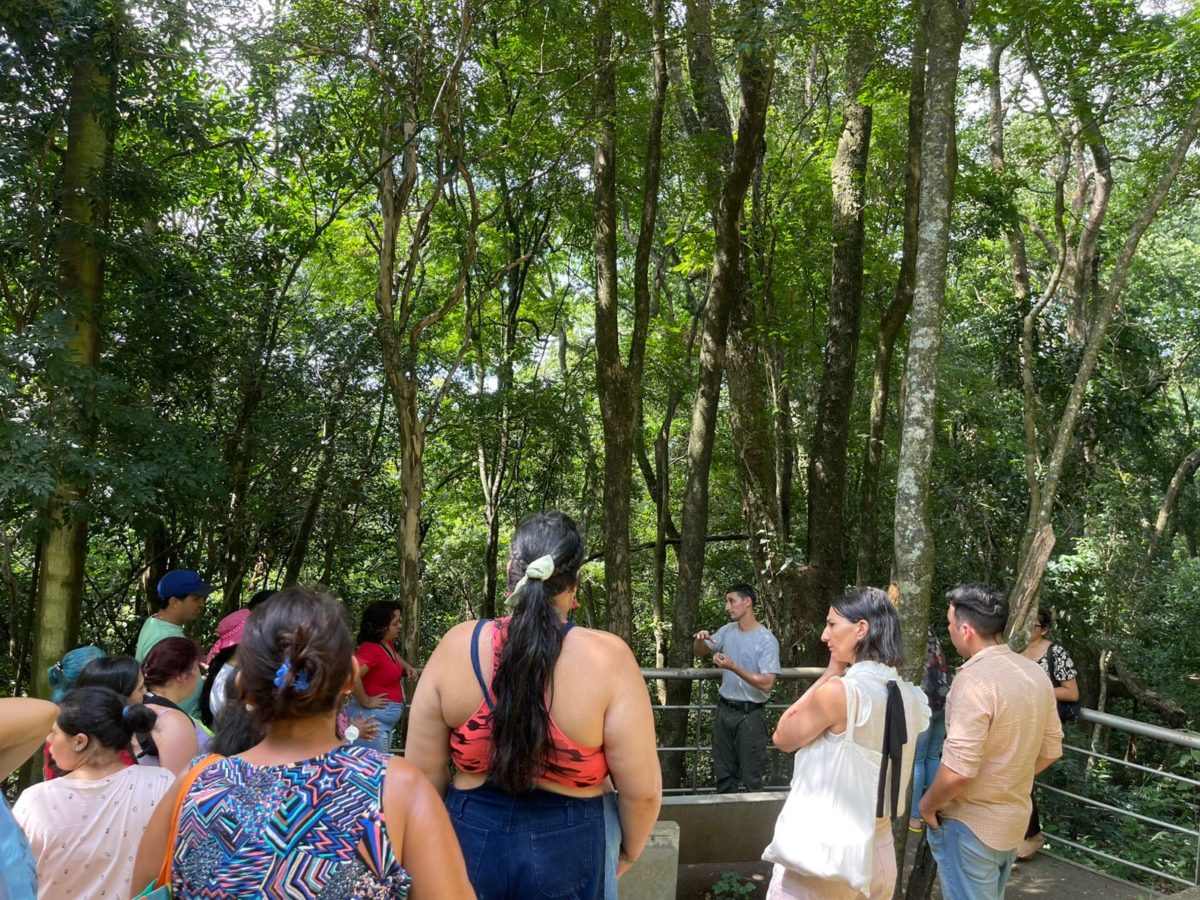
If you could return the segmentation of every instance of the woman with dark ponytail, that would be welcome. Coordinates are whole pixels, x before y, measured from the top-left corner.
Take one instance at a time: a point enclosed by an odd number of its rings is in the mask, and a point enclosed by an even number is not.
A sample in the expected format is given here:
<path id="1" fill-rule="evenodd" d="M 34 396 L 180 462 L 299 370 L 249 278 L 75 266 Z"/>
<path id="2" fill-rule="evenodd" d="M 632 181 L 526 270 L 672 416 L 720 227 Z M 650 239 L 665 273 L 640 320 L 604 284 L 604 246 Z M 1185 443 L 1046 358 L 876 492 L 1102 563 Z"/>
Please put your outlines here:
<path id="1" fill-rule="evenodd" d="M 631 649 L 613 634 L 572 626 L 567 617 L 575 607 L 585 547 L 575 522 L 559 511 L 546 511 L 523 520 L 512 540 L 508 570 L 511 617 L 462 623 L 449 631 L 430 658 L 413 701 L 405 753 L 443 792 L 479 898 L 614 897 L 616 879 L 641 853 L 659 810 L 661 782 L 649 696 Z M 452 760 L 457 773 L 451 786 L 447 766 Z"/>
<path id="2" fill-rule="evenodd" d="M 167 769 L 127 765 L 121 754 L 128 753 L 133 735 L 152 730 L 156 713 L 141 704 L 129 705 L 125 697 L 108 687 L 79 687 L 64 698 L 47 742 L 58 765 L 67 772 L 64 776 L 26 788 L 15 804 L 12 812 L 29 840 L 37 863 L 39 898 L 127 897 L 137 843 L 157 804 L 173 783 L 174 775 Z"/>

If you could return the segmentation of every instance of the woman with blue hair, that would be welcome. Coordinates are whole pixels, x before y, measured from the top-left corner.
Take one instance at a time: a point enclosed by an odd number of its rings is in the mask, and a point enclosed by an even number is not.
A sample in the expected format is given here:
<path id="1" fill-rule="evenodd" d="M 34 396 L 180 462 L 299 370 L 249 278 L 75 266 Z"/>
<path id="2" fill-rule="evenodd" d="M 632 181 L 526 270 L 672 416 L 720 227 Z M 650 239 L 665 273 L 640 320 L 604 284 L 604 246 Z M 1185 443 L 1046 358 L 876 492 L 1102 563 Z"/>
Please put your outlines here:
<path id="1" fill-rule="evenodd" d="M 48 678 L 51 689 L 51 701 L 57 705 L 61 705 L 66 696 L 77 687 L 81 676 L 90 663 L 107 655 L 102 649 L 94 645 L 87 645 L 70 650 L 62 659 L 48 669 Z M 43 748 L 43 778 L 47 780 L 59 777 L 65 773 L 57 764 L 47 743 Z"/>
<path id="2" fill-rule="evenodd" d="M 63 658 L 48 670 L 48 678 L 52 689 L 51 700 L 56 704 L 60 704 L 67 694 L 76 687 L 79 679 L 87 665 L 96 659 L 107 656 L 106 652 L 94 645 L 87 645 L 70 651 Z"/>

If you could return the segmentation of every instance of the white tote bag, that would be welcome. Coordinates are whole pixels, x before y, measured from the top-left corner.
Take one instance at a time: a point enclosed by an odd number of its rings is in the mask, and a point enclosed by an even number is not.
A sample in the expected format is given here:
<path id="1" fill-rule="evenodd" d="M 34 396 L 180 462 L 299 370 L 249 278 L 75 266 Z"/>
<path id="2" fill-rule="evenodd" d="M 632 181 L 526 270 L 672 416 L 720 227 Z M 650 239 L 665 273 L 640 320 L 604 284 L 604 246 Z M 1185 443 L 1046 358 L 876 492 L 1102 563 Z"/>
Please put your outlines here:
<path id="1" fill-rule="evenodd" d="M 776 823 L 773 839 L 761 858 L 806 876 L 842 881 L 863 894 L 868 894 L 873 872 L 873 846 L 875 830 L 875 790 L 878 780 L 882 754 L 857 745 L 853 739 L 859 707 L 857 688 L 843 680 L 847 698 L 847 726 L 843 736 L 826 733 L 796 752 L 790 791 Z"/>

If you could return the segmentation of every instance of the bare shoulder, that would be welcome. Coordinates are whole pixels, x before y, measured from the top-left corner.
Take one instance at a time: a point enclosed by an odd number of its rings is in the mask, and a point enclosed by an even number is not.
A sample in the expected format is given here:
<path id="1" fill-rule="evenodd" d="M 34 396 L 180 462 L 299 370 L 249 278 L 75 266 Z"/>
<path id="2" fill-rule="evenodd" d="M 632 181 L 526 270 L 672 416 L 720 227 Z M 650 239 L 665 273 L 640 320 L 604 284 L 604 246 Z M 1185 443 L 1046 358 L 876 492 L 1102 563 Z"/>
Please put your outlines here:
<path id="1" fill-rule="evenodd" d="M 389 791 L 397 787 L 407 790 L 417 786 L 418 782 L 424 779 L 422 772 L 415 764 L 402 757 L 393 756 L 388 763 L 386 771 L 386 777 Z"/>
<path id="2" fill-rule="evenodd" d="M 618 636 L 610 632 L 577 626 L 571 630 L 570 634 L 579 651 L 590 654 L 614 664 L 626 662 L 636 664 L 631 648 Z"/>

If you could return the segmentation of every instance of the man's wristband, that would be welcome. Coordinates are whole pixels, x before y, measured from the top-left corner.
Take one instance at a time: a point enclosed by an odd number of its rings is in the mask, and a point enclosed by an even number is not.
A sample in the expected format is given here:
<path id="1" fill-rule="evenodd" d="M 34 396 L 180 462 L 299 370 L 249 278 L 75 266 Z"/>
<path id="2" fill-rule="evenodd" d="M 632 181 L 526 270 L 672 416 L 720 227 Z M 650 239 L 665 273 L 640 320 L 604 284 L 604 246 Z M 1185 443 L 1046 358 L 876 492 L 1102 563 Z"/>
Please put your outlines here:
<path id="1" fill-rule="evenodd" d="M 621 861 L 629 865 L 631 865 L 636 862 L 636 858 L 630 858 L 622 842 L 619 849 L 619 857 Z"/>

